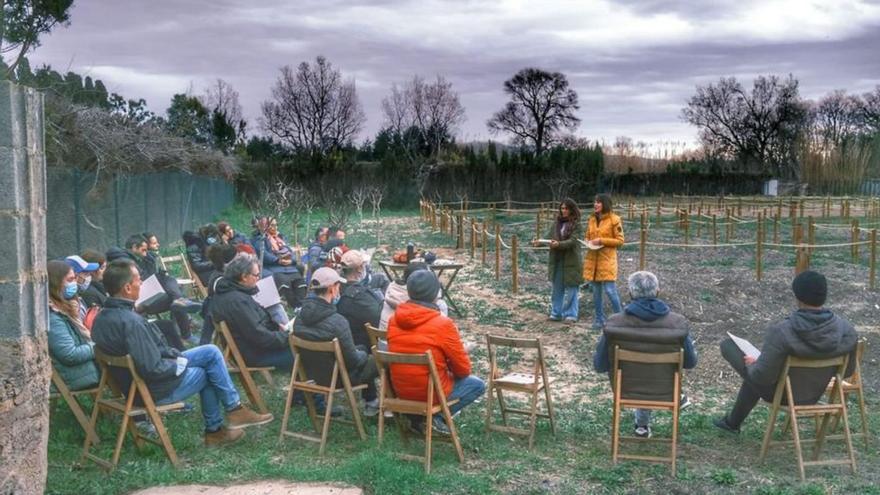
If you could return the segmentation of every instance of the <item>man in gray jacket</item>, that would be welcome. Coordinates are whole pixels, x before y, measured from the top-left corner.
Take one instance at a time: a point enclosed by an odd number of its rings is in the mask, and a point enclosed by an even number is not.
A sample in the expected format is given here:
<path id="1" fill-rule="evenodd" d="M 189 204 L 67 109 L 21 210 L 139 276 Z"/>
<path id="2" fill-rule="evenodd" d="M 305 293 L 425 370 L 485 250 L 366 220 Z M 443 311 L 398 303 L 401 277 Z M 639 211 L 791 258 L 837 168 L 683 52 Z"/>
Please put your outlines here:
<path id="1" fill-rule="evenodd" d="M 772 401 L 778 379 L 787 357 L 791 355 L 799 357 L 820 359 L 850 354 L 849 366 L 846 375 L 850 374 L 855 364 L 855 352 L 858 336 L 852 324 L 823 307 L 827 294 L 827 282 L 824 276 L 814 271 L 809 270 L 797 275 L 792 284 L 792 289 L 797 300 L 798 309 L 783 320 L 773 324 L 767 329 L 760 355 L 757 359 L 745 355 L 730 338 L 721 342 L 721 353 L 742 378 L 743 382 L 733 407 L 728 414 L 714 420 L 715 426 L 730 432 L 738 433 L 742 424 L 760 399 Z M 816 403 L 824 393 L 832 375 L 831 370 L 805 370 L 794 389 L 795 401 L 800 404 Z"/>

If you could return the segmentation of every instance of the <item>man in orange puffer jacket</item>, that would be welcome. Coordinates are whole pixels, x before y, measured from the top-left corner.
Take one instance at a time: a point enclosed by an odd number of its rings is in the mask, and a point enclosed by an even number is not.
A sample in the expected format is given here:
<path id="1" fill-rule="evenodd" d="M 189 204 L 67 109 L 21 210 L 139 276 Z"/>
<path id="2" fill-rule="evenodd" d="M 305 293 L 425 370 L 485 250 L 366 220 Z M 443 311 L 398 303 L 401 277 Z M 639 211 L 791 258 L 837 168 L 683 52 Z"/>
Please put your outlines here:
<path id="1" fill-rule="evenodd" d="M 423 354 L 431 350 L 446 400 L 459 399 L 457 403 L 450 406 L 450 412 L 454 415 L 483 395 L 486 387 L 483 380 L 471 374 L 471 362 L 462 342 L 456 326 L 450 318 L 442 315 L 434 302 L 440 289 L 440 282 L 431 270 L 420 270 L 411 274 L 407 281 L 407 290 L 410 300 L 399 305 L 388 325 L 388 348 L 391 353 Z M 410 365 L 392 365 L 391 378 L 394 391 L 400 398 L 423 401 L 427 399 L 428 373 L 426 367 Z M 450 433 L 442 418 L 438 415 L 434 417 L 432 427 L 439 433 Z M 414 418 L 410 419 L 413 427 L 418 430 L 422 429 L 421 418 Z"/>

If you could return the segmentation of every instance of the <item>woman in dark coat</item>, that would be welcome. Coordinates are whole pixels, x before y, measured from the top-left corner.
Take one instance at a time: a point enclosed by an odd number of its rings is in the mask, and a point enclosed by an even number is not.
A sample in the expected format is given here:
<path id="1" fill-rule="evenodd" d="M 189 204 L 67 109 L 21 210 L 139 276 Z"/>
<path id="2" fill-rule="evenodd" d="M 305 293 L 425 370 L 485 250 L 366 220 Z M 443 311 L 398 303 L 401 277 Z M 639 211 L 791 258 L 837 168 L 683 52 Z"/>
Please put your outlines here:
<path id="1" fill-rule="evenodd" d="M 580 240 L 582 233 L 580 212 L 575 202 L 570 198 L 566 198 L 560 204 L 557 217 L 548 235 L 550 249 L 549 253 L 548 274 L 552 286 L 550 319 L 554 321 L 564 320 L 568 323 L 578 322 L 578 299 L 579 287 L 582 282 L 582 258 Z"/>

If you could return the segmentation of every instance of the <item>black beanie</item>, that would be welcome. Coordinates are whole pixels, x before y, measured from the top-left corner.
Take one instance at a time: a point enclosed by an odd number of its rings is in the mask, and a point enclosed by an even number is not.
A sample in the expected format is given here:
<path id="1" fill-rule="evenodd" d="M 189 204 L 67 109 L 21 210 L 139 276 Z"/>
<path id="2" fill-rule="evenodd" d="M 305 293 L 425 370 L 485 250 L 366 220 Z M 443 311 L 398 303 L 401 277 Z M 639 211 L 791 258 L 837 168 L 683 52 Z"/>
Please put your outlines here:
<path id="1" fill-rule="evenodd" d="M 422 270 L 428 270 L 429 268 L 427 264 L 422 262 L 415 262 L 413 261 L 408 264 L 403 273 L 403 277 L 401 285 L 405 285 L 411 274 L 417 271 Z"/>
<path id="2" fill-rule="evenodd" d="M 827 295 L 827 282 L 825 277 L 821 274 L 815 271 L 807 270 L 796 276 L 792 283 L 792 289 L 797 299 L 801 302 L 811 306 L 820 307 L 824 305 Z"/>
<path id="3" fill-rule="evenodd" d="M 407 291 L 410 299 L 416 301 L 433 303 L 438 296 L 441 287 L 438 278 L 429 270 L 418 270 L 411 274 L 407 281 Z"/>

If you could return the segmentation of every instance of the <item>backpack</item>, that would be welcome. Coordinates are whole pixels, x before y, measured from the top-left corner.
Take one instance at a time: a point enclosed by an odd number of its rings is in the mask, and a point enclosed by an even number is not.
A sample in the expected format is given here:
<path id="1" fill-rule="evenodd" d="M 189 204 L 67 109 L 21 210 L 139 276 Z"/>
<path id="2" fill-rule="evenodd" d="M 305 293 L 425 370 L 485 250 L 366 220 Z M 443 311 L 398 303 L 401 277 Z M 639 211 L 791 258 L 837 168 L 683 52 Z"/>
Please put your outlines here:
<path id="1" fill-rule="evenodd" d="M 102 308 L 96 305 L 88 308 L 86 311 L 85 317 L 83 319 L 83 323 L 86 328 L 90 330 L 92 329 L 95 320 L 100 312 Z"/>

